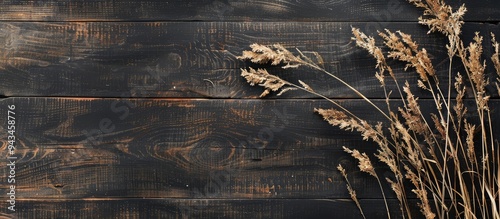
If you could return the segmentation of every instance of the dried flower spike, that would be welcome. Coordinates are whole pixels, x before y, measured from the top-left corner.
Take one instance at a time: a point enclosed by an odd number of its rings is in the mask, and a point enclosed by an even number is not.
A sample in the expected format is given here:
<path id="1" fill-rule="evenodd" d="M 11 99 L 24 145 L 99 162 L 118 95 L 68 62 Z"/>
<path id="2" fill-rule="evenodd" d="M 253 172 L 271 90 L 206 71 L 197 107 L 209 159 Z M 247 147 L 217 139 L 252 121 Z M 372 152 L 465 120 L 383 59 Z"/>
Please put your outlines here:
<path id="1" fill-rule="evenodd" d="M 406 66 L 405 70 L 410 67 L 415 68 L 420 77 L 422 81 L 428 81 L 428 77 L 431 76 L 431 77 L 435 75 L 435 71 L 431 61 L 426 50 L 424 49 L 419 50 L 416 42 L 412 40 L 411 36 L 400 31 L 398 31 L 395 33 L 390 31 L 386 29 L 385 32 L 379 32 L 379 34 L 384 40 L 385 45 L 387 45 L 391 51 L 389 53 L 388 57 L 401 61 L 409 63 Z"/>
<path id="2" fill-rule="evenodd" d="M 280 89 L 285 85 L 286 85 L 286 82 L 280 78 L 274 75 L 268 73 L 266 69 L 257 69 L 249 68 L 249 70 L 243 69 L 241 69 L 241 76 L 245 78 L 249 84 L 253 86 L 257 84 L 257 85 L 262 86 L 266 89 L 265 90 L 259 97 L 263 97 L 270 93 L 270 91 L 276 91 Z"/>
<path id="3" fill-rule="evenodd" d="M 358 166 L 361 171 L 369 174 L 375 177 L 377 177 L 376 173 L 372 164 L 369 158 L 365 153 L 361 153 L 357 150 L 356 149 L 352 150 L 344 146 L 343 147 L 344 151 L 350 154 L 351 154 L 351 156 L 358 160 L 359 163 Z"/>
<path id="4" fill-rule="evenodd" d="M 259 64 L 266 64 L 270 63 L 272 65 L 286 64 L 282 68 L 294 68 L 298 67 L 305 62 L 299 57 L 294 55 L 288 50 L 280 44 L 275 44 L 271 47 L 255 43 L 249 46 L 253 49 L 250 51 L 243 51 L 242 56 L 238 56 L 237 58 L 242 60 L 249 59 L 251 62 Z"/>
<path id="5" fill-rule="evenodd" d="M 337 168 L 347 182 L 347 189 L 352 200 L 353 200 L 360 211 L 361 214 L 363 218 L 366 218 L 362 209 L 360 203 L 358 199 L 355 191 L 352 187 L 348 179 L 346 171 L 342 166 L 342 165 L 338 164 Z"/>

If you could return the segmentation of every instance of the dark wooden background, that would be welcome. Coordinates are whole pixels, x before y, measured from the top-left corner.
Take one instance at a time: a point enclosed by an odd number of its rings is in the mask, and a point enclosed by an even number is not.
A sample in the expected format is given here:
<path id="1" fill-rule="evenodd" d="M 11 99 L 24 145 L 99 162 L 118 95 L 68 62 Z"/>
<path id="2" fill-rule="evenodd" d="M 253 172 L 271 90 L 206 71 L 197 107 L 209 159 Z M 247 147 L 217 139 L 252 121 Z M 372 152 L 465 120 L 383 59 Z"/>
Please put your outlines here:
<path id="1" fill-rule="evenodd" d="M 383 93 L 373 75 L 375 62 L 351 41 L 351 25 L 372 35 L 385 28 L 407 32 L 422 46 L 427 48 L 439 73 L 446 74 L 447 62 L 444 38 L 437 34 L 427 34 L 427 29 L 415 22 L 422 12 L 403 0 L 174 0 L 170 1 L 94 0 L 37 1 L 5 0 L 0 3 L 0 96 L 0 139 L 2 143 L 0 177 L 0 218 L 318 218 L 361 218 L 359 212 L 350 200 L 343 180 L 335 168 L 340 162 L 345 166 L 368 218 L 382 218 L 386 215 L 380 192 L 373 178 L 357 171 L 355 162 L 340 149 L 344 145 L 371 153 L 376 149 L 373 144 L 361 141 L 359 135 L 332 128 L 311 110 L 316 107 L 329 107 L 328 103 L 301 92 L 289 93 L 281 97 L 256 98 L 263 89 L 249 86 L 239 75 L 240 69 L 250 65 L 235 58 L 252 43 L 272 44 L 279 43 L 291 48 L 298 47 L 307 54 L 317 51 L 324 57 L 326 68 L 374 99 L 383 98 Z M 322 75 L 307 70 L 280 73 L 289 80 L 301 79 L 371 121 L 383 120 L 348 89 Z M 489 31 L 499 34 L 500 4 L 494 0 L 461 0 L 450 2 L 454 7 L 465 3 L 469 10 L 465 18 L 464 39 L 469 39 L 479 30 L 490 43 Z M 7 139 L 7 106 L 15 103 L 17 124 L 16 213 L 7 210 Z M 395 197 L 388 191 L 391 214 L 397 218 L 399 214 Z M 416 81 L 415 74 L 402 72 L 397 75 L 401 80 Z M 415 90 L 425 106 L 429 94 Z M 384 177 L 388 170 L 377 166 L 379 174 Z M 485 57 L 491 56 L 491 47 L 485 47 Z M 495 99 L 491 105 L 500 107 L 500 103 Z"/>

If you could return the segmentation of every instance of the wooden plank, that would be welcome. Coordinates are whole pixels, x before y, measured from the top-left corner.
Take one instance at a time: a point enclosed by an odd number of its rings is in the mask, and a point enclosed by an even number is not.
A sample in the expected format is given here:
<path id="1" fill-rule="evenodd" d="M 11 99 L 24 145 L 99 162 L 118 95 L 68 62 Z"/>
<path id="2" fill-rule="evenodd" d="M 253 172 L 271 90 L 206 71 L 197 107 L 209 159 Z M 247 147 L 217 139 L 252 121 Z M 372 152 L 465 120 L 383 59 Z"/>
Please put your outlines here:
<path id="1" fill-rule="evenodd" d="M 331 1 L 309 0 L 296 1 L 270 0 L 241 0 L 235 1 L 201 0 L 196 1 L 174 0 L 169 1 L 157 0 L 138 1 L 126 0 L 101 0 L 87 1 L 83 0 L 61 1 L 52 0 L 42 1 L 25 1 L 10 0 L 1 2 L 0 20 L 52 21 L 140 21 L 162 20 L 175 21 L 183 20 L 188 21 L 196 20 L 219 21 L 286 21 L 292 19 L 298 21 L 370 21 L 379 22 L 402 21 L 416 21 L 422 12 L 404 0 L 394 0 L 386 1 L 382 0 L 372 1 L 355 0 L 351 1 Z M 469 9 L 465 20 L 476 21 L 500 21 L 500 6 L 493 0 L 476 1 L 472 0 L 461 0 L 459 1 L 445 1 L 455 8 L 462 4 L 466 4 Z"/>
<path id="2" fill-rule="evenodd" d="M 311 218 L 317 219 L 330 218 L 356 219 L 361 217 L 359 211 L 351 200 L 311 199 L 269 199 L 261 200 L 239 199 L 220 200 L 208 199 L 110 199 L 106 200 L 92 199 L 84 200 L 19 200 L 15 214 L 9 214 L 4 211 L 6 206 L 3 201 L 0 205 L 3 218 L 47 219 L 58 218 L 117 218 L 198 218 L 202 219 L 215 218 L 244 218 L 253 219 L 276 218 L 298 219 Z M 375 219 L 388 217 L 382 200 L 360 200 L 368 219 Z M 395 200 L 389 200 L 390 209 L 392 218 L 402 218 Z M 423 218 L 416 209 L 413 218 Z"/>
<path id="3" fill-rule="evenodd" d="M 293 101 L 181 100 L 86 99 L 34 98 L 9 98 L 2 102 L 2 116 L 5 112 L 7 104 L 15 104 L 18 117 L 16 132 L 19 144 L 19 171 L 18 176 L 19 196 L 23 198 L 37 197 L 58 198 L 121 197 L 204 197 L 213 184 L 217 190 L 216 194 L 207 194 L 211 197 L 249 197 L 253 198 L 282 197 L 346 197 L 345 185 L 335 169 L 339 161 L 355 167 L 346 154 L 342 152 L 340 146 L 346 143 L 362 144 L 357 135 L 330 128 L 321 118 L 313 113 L 314 101 Z M 364 197 L 373 195 L 374 187 L 363 186 L 367 191 Z M 367 180 L 358 182 L 362 184 L 371 182 Z M 5 174 L 0 181 L 7 180 Z"/>
<path id="4" fill-rule="evenodd" d="M 240 199 L 226 199 L 222 200 L 206 199 L 100 199 L 70 200 L 58 199 L 56 200 L 22 200 L 18 201 L 16 213 L 11 214 L 7 213 L 0 213 L 0 217 L 7 218 L 43 219 L 48 218 L 163 218 L 247 218 L 251 219 L 266 218 L 319 218 L 338 218 L 353 219 L 362 218 L 356 206 L 351 200 L 343 199 L 270 199 L 262 200 Z M 387 217 L 383 200 L 378 199 L 366 200 L 361 199 L 360 202 L 368 219 L 383 218 Z M 392 199 L 388 201 L 392 218 L 401 218 L 401 213 L 396 200 Z M 416 210 L 412 212 L 413 218 L 425 218 Z M 0 206 L 4 212 L 6 205 L 2 202 Z M 409 202 L 416 204 L 414 199 Z"/>
<path id="5" fill-rule="evenodd" d="M 18 160 L 16 176 L 16 199 L 56 199 L 121 198 L 205 198 L 210 199 L 233 198 L 251 199 L 282 198 L 349 198 L 345 183 L 335 167 L 342 162 L 349 170 L 349 175 L 361 198 L 381 198 L 381 193 L 375 180 L 364 173 L 358 172 L 355 162 L 340 149 L 333 150 L 303 149 L 290 151 L 263 149 L 229 149 L 221 148 L 193 149 L 189 148 L 183 149 L 173 148 L 157 155 L 135 156 L 112 149 L 38 149 L 39 155 L 33 155 L 33 151 L 23 150 L 17 151 L 30 158 Z M 378 166 L 381 174 L 389 170 Z M 2 194 L 7 194 L 10 190 L 2 188 Z M 373 153 L 374 149 L 362 148 Z M 388 197 L 393 197 L 392 193 L 388 190 Z M 2 177 L 3 182 L 7 182 L 7 177 Z M 151 145 L 144 141 L 142 145 Z"/>
<path id="6" fill-rule="evenodd" d="M 136 23 L 92 22 L 48 23 L 9 23 L 3 22 L 0 26 L 4 31 L 0 38 L 0 49 L 3 53 L 0 62 L 0 94 L 6 96 L 79 96 L 102 97 L 198 97 L 221 98 L 251 98 L 259 95 L 263 89 L 250 87 L 240 76 L 240 68 L 246 68 L 249 64 L 235 59 L 244 50 L 248 50 L 251 43 L 271 44 L 280 43 L 292 49 L 297 47 L 309 55 L 314 51 L 320 52 L 326 62 L 326 69 L 337 75 L 370 97 L 379 98 L 383 97 L 383 92 L 374 76 L 375 70 L 375 61 L 351 40 L 351 26 L 359 27 L 374 35 L 377 28 L 373 28 L 371 23 L 329 22 L 143 22 Z M 444 36 L 428 35 L 426 27 L 413 23 L 382 23 L 382 27 L 389 27 L 394 30 L 400 30 L 412 34 L 414 39 L 430 53 L 442 82 L 447 83 L 447 59 Z M 334 98 L 358 98 L 352 91 L 324 75 L 307 69 L 300 71 L 286 71 L 279 74 L 290 81 L 304 80 L 319 92 Z M 463 36 L 467 39 L 471 39 L 475 32 L 479 31 L 485 35 L 485 42 L 490 42 L 488 32 L 494 32 L 500 35 L 500 30 L 497 25 L 473 23 L 465 26 Z M 401 84 L 406 80 L 416 85 L 416 73 L 402 72 L 403 65 L 398 63 L 397 68 L 401 73 L 397 75 Z M 283 98 L 309 98 L 313 96 L 302 92 L 284 95 Z M 419 92 L 416 88 L 416 94 L 423 98 L 430 95 L 426 92 Z M 491 47 L 485 47 L 485 57 L 491 56 Z M 388 83 L 389 89 L 395 90 L 393 83 Z M 280 72 L 278 67 L 273 72 Z M 488 65 L 490 71 L 493 65 Z"/>
<path id="7" fill-rule="evenodd" d="M 348 198 L 345 183 L 335 167 L 341 162 L 346 167 L 360 198 L 380 198 L 380 192 L 373 178 L 357 171 L 355 161 L 340 148 L 345 145 L 373 154 L 377 148 L 371 143 L 362 141 L 357 133 L 345 132 L 332 127 L 311 111 L 315 107 L 329 107 L 328 102 L 315 100 L 233 100 L 153 99 L 82 99 L 60 98 L 9 98 L 2 100 L 0 108 L 1 140 L 6 148 L 6 125 L 7 106 L 15 104 L 17 148 L 15 154 L 17 158 L 15 175 L 18 197 L 23 199 L 98 198 L 108 197 L 121 198 L 261 198 Z M 360 100 L 341 100 L 340 102 L 358 115 L 365 115 L 370 122 L 383 119 Z M 0 182 L 7 182 L 9 168 L 1 168 Z M 376 162 L 376 169 L 384 176 L 388 170 Z M 492 101 L 492 109 L 499 108 L 500 101 Z M 2 159 L 0 165 L 6 167 L 8 160 Z M 1 156 L 6 158 L 8 150 L 2 150 Z M 1 188 L 0 193 L 8 193 L 8 188 Z M 422 106 L 430 102 L 422 100 Z M 385 104 L 380 99 L 376 104 Z M 493 119 L 497 118 L 499 114 L 493 114 Z"/>

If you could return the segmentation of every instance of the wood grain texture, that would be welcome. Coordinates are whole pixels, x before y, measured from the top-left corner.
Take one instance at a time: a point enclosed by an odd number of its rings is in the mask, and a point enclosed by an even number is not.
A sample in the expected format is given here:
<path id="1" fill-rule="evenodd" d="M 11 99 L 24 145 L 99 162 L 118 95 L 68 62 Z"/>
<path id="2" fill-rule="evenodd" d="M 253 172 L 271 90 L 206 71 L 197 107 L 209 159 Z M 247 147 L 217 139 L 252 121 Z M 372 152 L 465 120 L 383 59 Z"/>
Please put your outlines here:
<path id="1" fill-rule="evenodd" d="M 345 162 L 347 166 L 356 166 L 341 150 L 341 145 L 349 142 L 355 145 L 363 144 L 355 134 L 332 129 L 311 111 L 317 104 L 313 101 L 285 101 L 281 102 L 254 100 L 163 100 L 105 99 L 10 98 L 2 104 L 15 104 L 18 110 L 17 135 L 20 155 L 18 181 L 20 198 L 80 198 L 103 197 L 162 197 L 179 198 L 200 197 L 215 198 L 219 197 L 235 198 L 310 198 L 346 197 L 345 187 L 335 169 L 338 162 Z M 369 180 L 357 182 L 368 191 L 362 197 L 375 197 Z M 206 190 L 217 189 L 213 193 Z"/>
<path id="2" fill-rule="evenodd" d="M 54 0 L 40 1 L 29 1 L 8 0 L 0 2 L 0 19 L 5 20 L 45 21 L 101 21 L 105 20 L 112 21 L 181 21 L 203 20 L 208 21 L 338 21 L 367 21 L 381 22 L 414 21 L 421 15 L 420 11 L 404 0 L 375 1 L 357 0 L 350 1 L 342 0 L 266 0 L 172 0 L 168 1 L 158 0 L 144 0 L 140 1 L 126 0 L 95 0 L 91 1 L 79 0 L 70 0 L 58 1 Z M 495 0 L 486 0 L 480 1 L 470 0 L 448 1 L 455 8 L 464 3 L 469 9 L 465 19 L 471 21 L 500 21 L 500 7 Z"/>
<path id="3" fill-rule="evenodd" d="M 357 133 L 347 132 L 331 127 L 311 111 L 315 107 L 329 107 L 328 102 L 315 100 L 243 100 L 105 99 L 37 98 L 8 98 L 1 102 L 0 115 L 5 115 L 6 105 L 16 104 L 17 123 L 16 136 L 18 140 L 16 180 L 18 198 L 42 200 L 49 199 L 136 198 L 224 198 L 253 199 L 296 198 L 303 199 L 348 198 L 345 183 L 335 167 L 340 163 L 346 167 L 360 198 L 380 198 L 380 192 L 373 178 L 356 170 L 356 164 L 350 156 L 342 151 L 342 146 L 348 146 L 373 154 L 376 149 L 374 144 L 362 141 Z M 352 109 L 354 113 L 365 116 L 368 121 L 377 121 L 382 119 L 360 100 L 341 100 L 342 104 Z M 5 117 L 0 117 L 2 149 L 1 156 L 6 156 Z M 382 176 L 388 176 L 388 170 L 376 163 L 376 168 Z M 5 183 L 8 169 L 2 167 L 0 180 Z M 498 108 L 500 101 L 492 101 L 492 108 Z M 0 165 L 5 167 L 7 160 L 0 160 Z M 0 193 L 8 192 L 2 187 Z M 499 113 L 493 113 L 495 120 Z M 427 105 L 423 99 L 421 105 Z M 388 197 L 394 196 L 388 191 Z"/>
<path id="4" fill-rule="evenodd" d="M 347 145 L 372 155 L 376 150 L 375 144 L 361 140 L 358 134 L 331 127 L 312 111 L 316 107 L 331 107 L 329 103 L 300 92 L 254 100 L 263 89 L 251 87 L 240 76 L 240 69 L 255 65 L 235 58 L 252 43 L 271 44 L 280 43 L 291 49 L 297 47 L 307 55 L 318 52 L 324 57 L 326 68 L 363 92 L 378 105 L 384 105 L 384 94 L 374 76 L 376 62 L 351 41 L 351 25 L 373 35 L 385 28 L 407 32 L 429 52 L 440 75 L 447 75 L 448 64 L 444 37 L 427 33 L 427 28 L 415 23 L 422 12 L 403 0 L 136 0 L 48 0 L 40 1 L 6 0 L 0 3 L 0 165 L 0 218 L 250 218 L 320 218 L 360 218 L 359 211 L 349 197 L 344 180 L 335 168 L 340 162 L 348 171 L 349 177 L 368 218 L 386 218 L 385 208 L 378 186 L 373 178 L 359 171 L 356 162 L 340 148 Z M 303 80 L 320 92 L 339 101 L 344 106 L 372 122 L 384 119 L 348 89 L 336 82 L 309 70 L 287 72 L 275 66 L 269 70 L 291 81 Z M 490 31 L 500 36 L 500 5 L 494 0 L 449 0 L 454 8 L 464 3 L 468 8 L 463 34 L 465 42 L 470 41 L 476 31 L 481 31 L 486 45 L 490 42 Z M 16 105 L 16 214 L 8 211 L 9 178 L 7 105 Z M 385 189 L 392 218 L 402 218 L 395 197 L 386 185 Z M 416 74 L 402 71 L 403 65 L 393 62 L 400 81 L 416 84 Z M 415 86 L 414 93 L 419 96 L 423 112 L 432 111 L 428 93 L 421 92 Z M 500 100 L 494 95 L 491 106 L 493 121 L 499 120 Z M 389 170 L 375 161 L 375 168 L 381 178 L 390 177 Z M 410 195 L 414 218 L 424 218 L 418 213 L 417 201 Z M 485 45 L 484 56 L 490 58 L 493 48 Z M 441 83 L 448 83 L 447 76 L 442 76 Z M 473 107 L 474 103 L 467 99 L 466 106 Z M 453 72 L 464 70 L 457 66 Z M 492 74 L 492 65 L 486 70 Z"/>
<path id="5" fill-rule="evenodd" d="M 89 199 L 85 200 L 22 200 L 18 202 L 20 211 L 13 215 L 6 215 L 0 218 L 35 218 L 39 219 L 70 218 L 118 219 L 127 218 L 151 218 L 184 219 L 194 218 L 207 219 L 215 218 L 226 219 L 240 218 L 245 219 L 266 219 L 270 218 L 277 219 L 329 219 L 333 218 L 352 219 L 357 219 L 361 217 L 354 203 L 346 199 L 341 200 L 313 199 L 305 201 L 300 199 L 273 199 L 261 200 L 239 199 L 116 199 L 101 200 L 96 199 Z M 388 217 L 386 212 L 379 209 L 386 209 L 381 200 L 360 200 L 368 219 L 376 219 Z M 401 218 L 397 205 L 394 200 L 389 200 L 392 218 Z M 416 219 L 424 218 L 417 212 L 413 212 Z M 1 203 L 0 208 L 4 208 L 5 204 Z"/>
<path id="6" fill-rule="evenodd" d="M 296 47 L 309 55 L 316 50 L 322 55 L 327 69 L 372 98 L 383 98 L 383 91 L 374 76 L 376 63 L 364 50 L 357 48 L 351 40 L 351 26 L 360 27 L 372 35 L 376 34 L 373 23 L 331 22 L 158 22 L 123 23 L 110 22 L 29 23 L 3 22 L 0 27 L 4 30 L 0 36 L 0 49 L 3 53 L 0 62 L 0 94 L 7 96 L 76 96 L 99 97 L 196 97 L 219 98 L 253 98 L 261 93 L 262 89 L 250 87 L 240 75 L 240 69 L 251 65 L 235 58 L 252 43 L 270 44 L 281 43 L 292 50 Z M 443 76 L 441 81 L 446 84 L 448 64 L 444 38 L 437 35 L 428 35 L 426 27 L 413 23 L 394 23 L 380 23 L 385 27 L 410 33 L 421 46 L 426 48 L 433 60 L 438 73 Z M 326 76 L 307 69 L 296 71 L 284 71 L 275 67 L 272 71 L 291 81 L 304 80 L 319 92 L 334 98 L 358 98 L 352 91 Z M 479 31 L 485 35 L 484 42 L 490 42 L 489 32 L 500 34 L 500 30 L 497 25 L 472 23 L 465 26 L 463 33 L 464 39 L 472 39 L 474 32 Z M 401 84 L 406 80 L 416 85 L 416 73 L 402 71 L 403 65 L 395 62 Z M 302 92 L 290 93 L 282 98 L 308 98 L 312 96 Z M 485 56 L 492 56 L 491 47 L 485 47 Z M 418 96 L 424 98 L 430 95 L 415 89 Z M 395 89 L 392 83 L 388 83 L 389 89 Z M 488 65 L 488 71 L 492 72 L 492 65 Z"/>

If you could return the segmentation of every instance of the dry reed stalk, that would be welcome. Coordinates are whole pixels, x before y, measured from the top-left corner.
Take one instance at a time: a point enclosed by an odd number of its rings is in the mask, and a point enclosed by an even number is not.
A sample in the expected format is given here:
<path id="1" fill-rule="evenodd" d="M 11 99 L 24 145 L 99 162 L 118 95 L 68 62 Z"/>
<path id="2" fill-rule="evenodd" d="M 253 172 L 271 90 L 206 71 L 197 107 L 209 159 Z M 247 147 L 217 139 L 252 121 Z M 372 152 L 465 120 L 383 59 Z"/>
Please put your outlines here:
<path id="1" fill-rule="evenodd" d="M 353 189 L 347 176 L 346 170 L 339 164 L 337 167 L 338 170 L 344 178 L 347 184 L 347 189 L 349 194 L 351 198 L 354 202 L 359 210 L 363 218 L 366 219 L 366 217 L 361 206 L 356 194 L 355 190 Z"/>
<path id="2" fill-rule="evenodd" d="M 448 75 L 448 84 L 442 85 L 426 49 L 420 47 L 409 35 L 399 31 L 384 30 L 379 33 L 387 52 L 377 45 L 375 38 L 368 36 L 356 28 L 352 28 L 353 38 L 357 46 L 367 51 L 376 61 L 376 77 L 382 86 L 386 99 L 387 110 L 382 110 L 358 90 L 324 68 L 324 61 L 318 53 L 314 53 L 316 60 L 306 56 L 297 48 L 297 56 L 279 44 L 269 46 L 257 44 L 251 44 L 252 51 L 244 51 L 240 59 L 247 59 L 255 63 L 262 64 L 280 65 L 284 68 L 293 68 L 306 67 L 325 74 L 342 83 L 379 112 L 387 119 L 386 127 L 381 121 L 374 125 L 354 114 L 335 101 L 315 91 L 311 86 L 300 80 L 296 83 L 289 82 L 262 69 L 242 69 L 242 75 L 252 85 L 264 86 L 265 90 L 260 97 L 268 95 L 273 91 L 279 91 L 278 95 L 293 90 L 302 90 L 332 102 L 337 109 L 313 109 L 330 124 L 344 130 L 359 132 L 363 139 L 375 142 L 379 148 L 374 156 L 387 165 L 393 174 L 394 179 L 385 179 L 399 201 L 401 211 L 404 217 L 411 218 L 412 214 L 405 188 L 406 182 L 412 185 L 412 191 L 419 200 L 418 206 L 425 219 L 454 217 L 461 218 L 491 218 L 500 219 L 500 151 L 493 132 L 493 125 L 489 103 L 490 96 L 486 88 L 490 83 L 486 70 L 486 61 L 483 57 L 483 39 L 478 32 L 471 43 L 466 47 L 461 38 L 462 18 L 467 10 L 464 5 L 454 10 L 442 0 L 407 0 L 412 4 L 425 10 L 418 22 L 429 27 L 429 32 L 439 32 L 448 38 L 447 49 L 449 62 Z M 406 63 L 405 71 L 414 71 L 419 78 L 416 86 L 430 94 L 434 102 L 434 112 L 427 115 L 420 110 L 418 97 L 414 96 L 407 81 L 401 86 L 394 71 L 387 63 L 387 58 Z M 376 178 L 383 195 L 389 218 L 390 215 L 381 182 L 367 154 L 344 147 L 344 151 L 350 154 L 358 161 L 360 170 Z M 490 59 L 496 71 L 495 85 L 500 96 L 500 46 L 492 34 L 492 46 L 495 52 Z M 389 101 L 391 92 L 386 86 L 386 75 L 389 75 L 396 86 L 402 106 L 394 110 Z M 364 217 L 363 211 L 354 191 L 347 178 L 346 170 L 341 165 L 337 168 L 346 180 L 349 193 Z M 453 71 L 453 65 L 457 58 L 465 70 L 465 75 Z M 464 103 L 469 89 L 476 106 L 468 108 Z M 475 112 L 479 117 L 478 121 L 468 121 L 467 112 Z M 455 98 L 451 92 L 453 87 L 456 92 Z"/>

